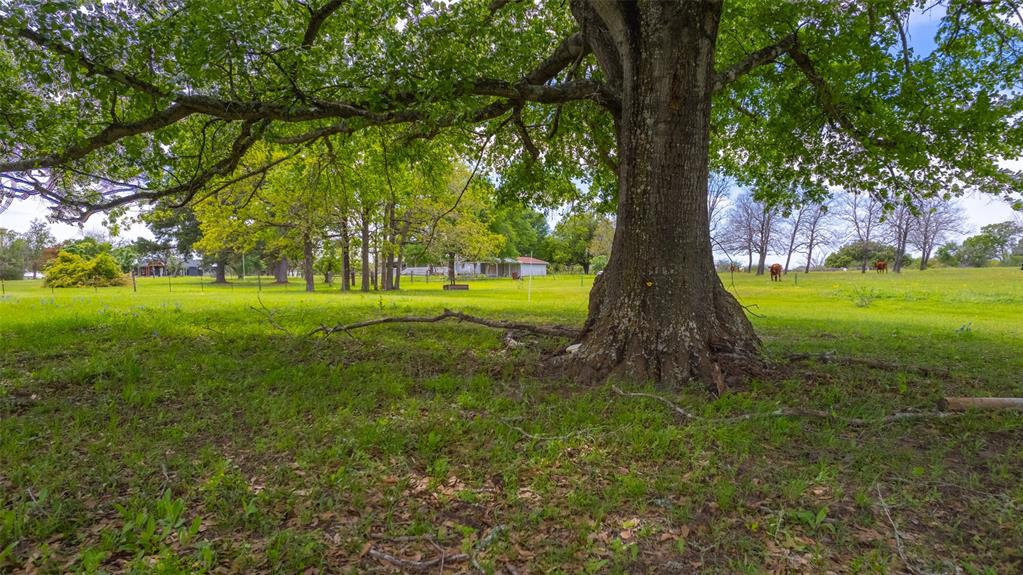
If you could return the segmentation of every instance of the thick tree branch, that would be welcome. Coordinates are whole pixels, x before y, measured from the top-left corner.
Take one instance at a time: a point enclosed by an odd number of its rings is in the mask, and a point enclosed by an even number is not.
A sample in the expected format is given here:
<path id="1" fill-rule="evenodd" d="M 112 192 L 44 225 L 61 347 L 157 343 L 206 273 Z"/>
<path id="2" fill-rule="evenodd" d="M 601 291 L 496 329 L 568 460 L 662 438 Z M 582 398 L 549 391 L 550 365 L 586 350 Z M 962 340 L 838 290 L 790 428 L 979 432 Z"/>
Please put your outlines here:
<path id="1" fill-rule="evenodd" d="M 543 84 L 551 80 L 559 73 L 585 54 L 590 51 L 581 33 L 577 32 L 565 38 L 550 56 L 534 69 L 525 79 L 526 83 Z"/>
<path id="2" fill-rule="evenodd" d="M 83 222 L 94 214 L 133 203 L 154 200 L 164 197 L 184 194 L 184 198 L 177 203 L 176 208 L 185 205 L 207 184 L 215 178 L 230 175 L 235 170 L 246 153 L 259 139 L 265 126 L 265 122 L 257 124 L 247 122 L 242 124 L 240 131 L 232 144 L 230 154 L 200 172 L 184 183 L 172 187 L 159 189 L 145 189 L 132 193 L 104 199 L 98 201 L 92 200 L 88 201 L 64 197 L 59 200 L 63 206 L 81 209 L 76 215 L 76 219 Z"/>
<path id="3" fill-rule="evenodd" d="M 169 93 L 153 84 L 128 73 L 97 62 L 77 51 L 60 42 L 56 41 L 28 28 L 21 28 L 16 31 L 17 36 L 27 40 L 42 48 L 48 49 L 76 61 L 91 74 L 103 76 L 111 80 L 155 97 L 166 97 Z"/>
<path id="4" fill-rule="evenodd" d="M 785 53 L 796 44 L 797 38 L 796 33 L 791 33 L 772 44 L 750 54 L 729 68 L 716 74 L 713 91 L 717 92 L 755 68 L 773 61 Z"/>
<path id="5" fill-rule="evenodd" d="M 0 172 L 22 172 L 53 167 L 80 159 L 92 152 L 113 144 L 126 137 L 148 133 L 173 124 L 194 113 L 186 107 L 179 104 L 175 104 L 144 119 L 135 122 L 111 124 L 95 135 L 79 143 L 73 145 L 58 154 L 7 162 L 0 162 Z"/>
<path id="6" fill-rule="evenodd" d="M 313 45 L 317 38 L 321 28 L 325 21 L 344 4 L 348 0 L 331 0 L 323 6 L 312 13 L 302 40 L 302 49 L 308 49 Z"/>
<path id="7" fill-rule="evenodd" d="M 66 45 L 24 27 L 15 34 L 41 47 L 74 60 L 89 71 L 151 96 L 174 99 L 169 107 L 144 119 L 128 123 L 112 123 L 97 134 L 56 153 L 0 162 L 0 173 L 9 175 L 62 166 L 85 157 L 126 137 L 153 132 L 197 113 L 229 122 L 244 122 L 243 132 L 228 155 L 185 183 L 171 188 L 120 195 L 109 193 L 100 201 L 90 202 L 56 194 L 46 194 L 47 199 L 58 198 L 67 207 L 84 210 L 85 215 L 139 201 L 151 201 L 160 197 L 184 194 L 187 200 L 214 178 L 230 175 L 254 141 L 251 126 L 260 124 L 259 135 L 272 122 L 295 123 L 334 120 L 334 125 L 317 127 L 304 133 L 275 139 L 280 144 L 302 144 L 337 134 L 351 133 L 372 126 L 426 122 L 428 133 L 460 123 L 478 123 L 497 118 L 525 102 L 556 104 L 579 100 L 591 100 L 613 111 L 618 107 L 617 96 L 602 83 L 588 80 L 549 84 L 558 74 L 589 52 L 581 34 L 574 34 L 566 38 L 532 71 L 516 82 L 493 79 L 479 79 L 462 85 L 453 98 L 492 97 L 500 100 L 439 119 L 428 109 L 430 98 L 417 92 L 402 92 L 389 96 L 383 106 L 366 102 L 344 102 L 307 99 L 300 92 L 296 101 L 244 101 L 168 91 L 121 70 L 99 63 Z M 314 41 L 323 22 L 343 4 L 343 0 L 332 0 L 316 11 L 310 10 L 311 16 L 304 38 L 305 47 Z M 42 195 L 37 188 L 28 193 Z"/>
<path id="8" fill-rule="evenodd" d="M 788 48 L 787 52 L 815 90 L 824 113 L 830 122 L 854 138 L 866 147 L 889 148 L 894 147 L 894 142 L 873 136 L 858 128 L 838 103 L 826 81 L 817 70 L 811 58 L 797 43 Z"/>

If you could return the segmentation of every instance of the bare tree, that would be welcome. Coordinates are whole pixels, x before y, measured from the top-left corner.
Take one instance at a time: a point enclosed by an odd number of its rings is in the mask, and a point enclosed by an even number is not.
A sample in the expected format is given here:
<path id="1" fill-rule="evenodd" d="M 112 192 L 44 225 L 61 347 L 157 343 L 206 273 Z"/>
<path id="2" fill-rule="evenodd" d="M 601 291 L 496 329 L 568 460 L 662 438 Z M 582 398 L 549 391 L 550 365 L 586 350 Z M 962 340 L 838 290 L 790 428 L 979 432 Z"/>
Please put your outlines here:
<path id="1" fill-rule="evenodd" d="M 748 257 L 747 272 L 752 271 L 752 261 L 754 250 L 755 224 L 757 207 L 756 203 L 747 191 L 738 196 L 728 211 L 728 216 L 721 234 L 722 239 L 721 248 L 738 253 L 746 253 Z"/>
<path id="2" fill-rule="evenodd" d="M 805 273 L 809 273 L 813 259 L 814 250 L 829 246 L 838 239 L 838 235 L 831 226 L 832 216 L 830 200 L 823 203 L 811 206 L 809 212 L 804 216 L 803 225 L 803 241 L 802 245 L 805 249 L 806 258 Z"/>
<path id="3" fill-rule="evenodd" d="M 952 234 L 965 233 L 963 209 L 957 204 L 944 201 L 939 198 L 933 198 L 924 201 L 920 207 L 920 212 L 909 234 L 909 243 L 921 253 L 920 270 L 926 270 L 934 249 L 943 242 Z"/>
<path id="4" fill-rule="evenodd" d="M 910 234 L 916 223 L 916 219 L 911 208 L 903 204 L 899 204 L 887 214 L 884 215 L 880 230 L 882 239 L 895 246 L 895 257 L 892 268 L 895 273 L 900 273 L 907 249 Z"/>
<path id="5" fill-rule="evenodd" d="M 784 274 L 788 272 L 793 254 L 802 247 L 803 237 L 803 229 L 805 226 L 805 220 L 813 206 L 801 205 L 792 212 L 786 217 L 780 218 L 778 224 L 779 229 L 777 235 L 779 240 L 776 250 L 779 253 L 784 253 L 786 256 L 784 267 Z"/>
<path id="6" fill-rule="evenodd" d="M 779 217 L 778 209 L 765 203 L 753 201 L 754 208 L 753 215 L 753 248 L 759 255 L 756 275 L 764 275 L 767 254 L 771 247 L 772 240 Z"/>
<path id="7" fill-rule="evenodd" d="M 860 272 L 865 273 L 867 268 L 867 247 L 870 241 L 874 240 L 877 232 L 877 228 L 882 212 L 883 205 L 869 194 L 848 193 L 843 195 L 840 204 L 839 216 L 848 226 L 852 234 L 864 249 L 864 255 Z"/>
<path id="8" fill-rule="evenodd" d="M 721 239 L 719 235 L 721 231 L 721 227 L 728 214 L 728 209 L 730 201 L 730 193 L 731 183 L 729 179 L 716 173 L 711 173 L 708 183 L 708 211 L 710 231 L 710 235 L 713 243 L 720 243 Z"/>

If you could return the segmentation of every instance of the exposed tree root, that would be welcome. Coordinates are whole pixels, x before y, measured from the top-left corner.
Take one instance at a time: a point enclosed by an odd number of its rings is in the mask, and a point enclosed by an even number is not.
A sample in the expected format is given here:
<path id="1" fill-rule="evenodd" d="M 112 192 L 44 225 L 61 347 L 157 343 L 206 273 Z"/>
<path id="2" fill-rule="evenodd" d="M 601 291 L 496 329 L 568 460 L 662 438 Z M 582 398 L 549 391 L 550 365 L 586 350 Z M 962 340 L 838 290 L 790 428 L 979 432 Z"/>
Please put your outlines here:
<path id="1" fill-rule="evenodd" d="M 571 327 L 554 325 L 548 326 L 511 322 L 503 320 L 491 320 L 445 309 L 440 315 L 430 317 L 422 316 L 387 317 L 331 327 L 323 326 L 312 331 L 309 335 L 321 333 L 327 336 L 339 332 L 349 332 L 355 329 L 389 323 L 434 323 L 449 319 L 481 325 L 497 329 L 510 330 L 519 330 L 547 336 L 573 338 L 579 335 L 579 330 Z"/>
<path id="2" fill-rule="evenodd" d="M 918 366 L 904 365 L 873 359 L 865 358 L 843 357 L 835 355 L 834 352 L 824 352 L 822 353 L 793 353 L 782 356 L 785 360 L 792 362 L 809 361 L 813 360 L 822 363 L 833 363 L 843 365 L 858 365 L 883 370 L 913 372 L 926 377 L 952 377 L 948 369 L 925 366 Z"/>
<path id="3" fill-rule="evenodd" d="M 657 400 L 667 406 L 682 419 L 715 423 L 725 423 L 771 417 L 810 417 L 830 419 L 847 423 L 851 425 L 866 425 L 892 423 L 896 421 L 912 419 L 939 419 L 959 416 L 965 414 L 961 412 L 921 411 L 898 412 L 887 416 L 876 418 L 862 418 L 848 417 L 821 410 L 805 409 L 780 408 L 770 412 L 752 413 L 723 417 L 703 417 L 692 413 L 664 397 L 655 394 L 640 392 L 625 392 L 616 386 L 612 386 L 612 390 L 619 395 L 627 397 L 639 397 Z"/>

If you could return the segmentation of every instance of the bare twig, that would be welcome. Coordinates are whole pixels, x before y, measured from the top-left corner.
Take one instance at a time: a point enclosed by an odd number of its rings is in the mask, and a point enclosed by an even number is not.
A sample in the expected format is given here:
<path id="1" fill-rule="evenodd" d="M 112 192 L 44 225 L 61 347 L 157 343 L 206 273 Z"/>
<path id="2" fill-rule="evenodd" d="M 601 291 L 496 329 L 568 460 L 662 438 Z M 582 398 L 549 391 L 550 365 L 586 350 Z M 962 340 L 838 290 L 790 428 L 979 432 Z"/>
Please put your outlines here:
<path id="1" fill-rule="evenodd" d="M 653 394 L 640 392 L 625 392 L 616 386 L 612 386 L 612 390 L 618 395 L 636 397 L 643 397 L 653 399 L 659 401 L 664 404 L 681 417 L 687 419 L 704 419 L 691 413 L 667 399 L 661 396 Z"/>
<path id="2" fill-rule="evenodd" d="M 902 365 L 874 359 L 864 358 L 843 357 L 835 355 L 834 352 L 825 352 L 821 353 L 793 353 L 782 356 L 786 360 L 793 362 L 814 360 L 823 363 L 833 363 L 845 365 L 859 365 L 876 369 L 914 372 L 927 377 L 950 377 L 951 373 L 947 369 L 925 366 L 918 366 Z"/>
<path id="3" fill-rule="evenodd" d="M 561 435 L 538 435 L 527 432 L 522 428 L 511 423 L 507 420 L 502 418 L 498 418 L 499 421 L 508 427 L 518 432 L 527 438 L 537 441 L 549 441 L 562 440 L 588 433 L 594 430 L 594 428 L 585 428 Z"/>
<path id="4" fill-rule="evenodd" d="M 902 536 L 898 529 L 897 525 L 893 519 L 890 510 L 883 497 L 879 485 L 875 483 L 875 487 L 880 503 L 885 515 L 892 527 L 896 543 L 896 549 L 899 556 L 905 566 L 912 573 L 916 575 L 917 571 L 912 565 L 905 553 Z"/>
<path id="5" fill-rule="evenodd" d="M 940 419 L 962 415 L 962 413 L 950 412 L 917 411 L 899 412 L 879 418 L 864 418 L 848 417 L 821 410 L 807 409 L 795 409 L 782 407 L 770 412 L 750 413 L 724 417 L 704 417 L 692 413 L 664 397 L 655 394 L 639 392 L 625 392 L 616 386 L 612 386 L 612 390 L 617 394 L 623 396 L 642 397 L 656 400 L 666 405 L 675 413 L 684 419 L 714 423 L 728 423 L 761 418 L 778 417 L 810 417 L 831 419 L 853 425 L 885 424 L 907 419 Z"/>
<path id="6" fill-rule="evenodd" d="M 294 334 L 278 322 L 275 317 L 276 313 L 267 307 L 262 300 L 260 295 L 257 292 L 257 300 L 260 304 L 260 308 L 253 306 L 249 308 L 263 315 L 271 326 L 280 331 L 290 336 L 294 336 Z"/>
<path id="7" fill-rule="evenodd" d="M 438 557 L 427 561 L 415 561 L 402 559 L 384 552 L 371 548 L 368 552 L 369 555 L 379 560 L 384 561 L 405 569 L 417 571 L 424 571 L 443 564 L 448 564 L 462 562 L 466 561 L 470 559 L 469 555 L 463 553 L 453 554 L 442 554 Z"/>
<path id="8" fill-rule="evenodd" d="M 520 330 L 547 336 L 575 338 L 580 331 L 572 327 L 553 325 L 547 326 L 519 323 L 502 320 L 491 320 L 445 309 L 443 313 L 433 317 L 419 316 L 387 317 L 331 327 L 323 326 L 312 331 L 309 335 L 321 333 L 327 336 L 339 332 L 348 332 L 355 329 L 389 323 L 434 323 L 449 319 L 456 319 L 463 322 L 471 323 L 502 330 Z"/>

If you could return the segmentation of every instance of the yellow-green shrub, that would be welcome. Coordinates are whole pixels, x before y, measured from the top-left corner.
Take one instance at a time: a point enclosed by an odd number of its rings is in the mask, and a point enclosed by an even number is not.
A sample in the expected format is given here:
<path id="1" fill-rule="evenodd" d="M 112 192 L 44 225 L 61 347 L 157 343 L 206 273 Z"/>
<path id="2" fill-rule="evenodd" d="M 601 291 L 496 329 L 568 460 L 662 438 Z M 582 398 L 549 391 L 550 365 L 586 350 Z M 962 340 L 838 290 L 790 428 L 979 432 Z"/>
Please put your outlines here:
<path id="1" fill-rule="evenodd" d="M 44 285 L 48 287 L 58 287 L 109 286 L 124 285 L 126 280 L 117 261 L 109 253 L 101 253 L 90 259 L 62 250 L 58 255 L 45 269 L 45 276 Z"/>

